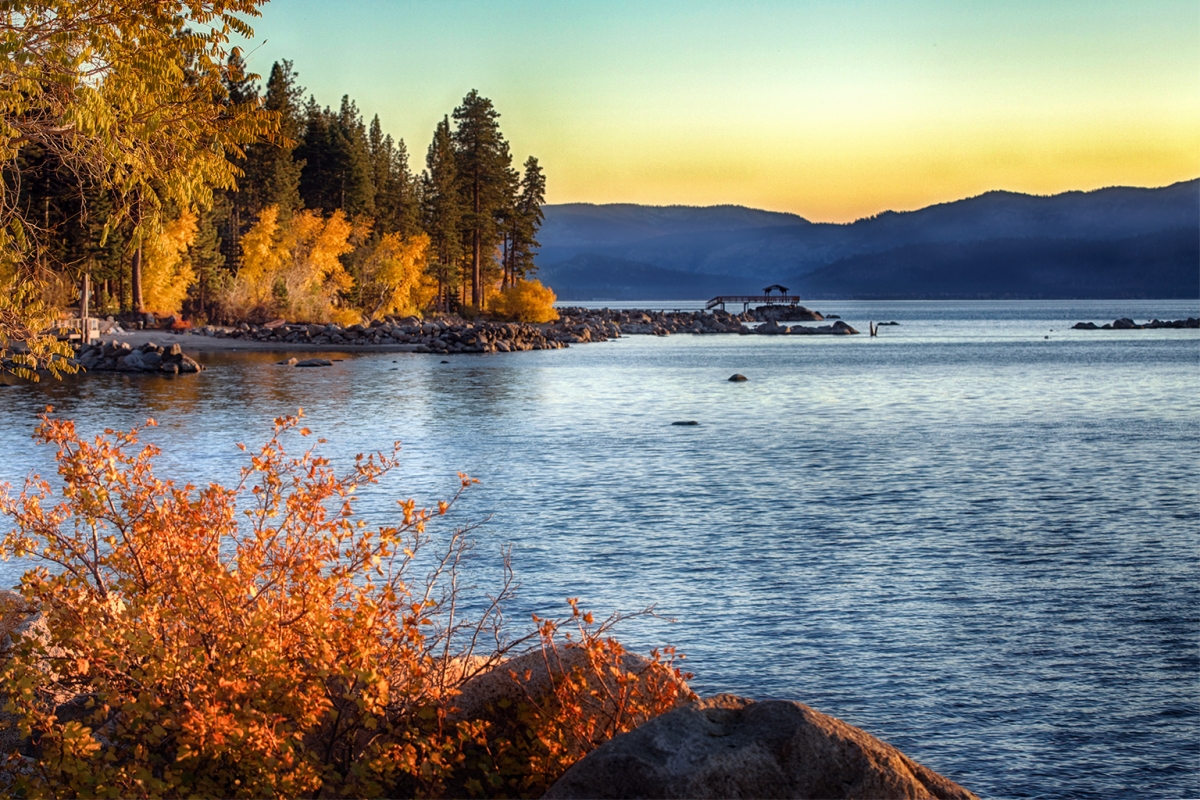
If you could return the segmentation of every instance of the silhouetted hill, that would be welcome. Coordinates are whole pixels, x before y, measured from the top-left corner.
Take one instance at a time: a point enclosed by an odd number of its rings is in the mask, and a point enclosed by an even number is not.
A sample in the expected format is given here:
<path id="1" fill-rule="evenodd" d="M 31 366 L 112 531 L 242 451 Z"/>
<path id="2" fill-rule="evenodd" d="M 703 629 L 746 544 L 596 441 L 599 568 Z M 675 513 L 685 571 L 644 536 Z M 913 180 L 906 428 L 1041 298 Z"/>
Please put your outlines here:
<path id="1" fill-rule="evenodd" d="M 793 284 L 804 297 L 816 298 L 907 299 L 970 298 L 974 299 L 1025 298 L 1200 298 L 1200 242 L 1195 229 L 1180 228 L 1116 241 L 1068 240 L 1043 238 L 1010 239 L 910 245 L 883 253 L 852 257 L 795 278 Z"/>
<path id="2" fill-rule="evenodd" d="M 861 257 L 881 256 L 872 274 L 878 274 L 892 253 L 911 261 L 921 253 L 935 254 L 939 264 L 970 268 L 970 259 L 989 252 L 989 243 L 1031 239 L 1024 249 L 1009 247 L 1014 257 L 1048 259 L 1077 277 L 1060 279 L 1054 286 L 1089 286 L 1087 259 L 1098 258 L 1104 247 L 1052 246 L 1053 242 L 1112 243 L 1176 229 L 1200 239 L 1200 179 L 1155 189 L 1119 187 L 1043 197 L 998 191 L 909 212 L 888 212 L 848 224 L 813 223 L 794 215 L 729 206 L 705 207 L 572 204 L 546 207 L 546 222 L 540 234 L 542 274 L 564 299 L 586 299 L 571 292 L 587 290 L 594 299 L 606 281 L 621 288 L 623 299 L 660 299 L 665 286 L 677 286 L 675 299 L 700 298 L 779 282 L 803 287 L 805 274 L 822 270 L 819 286 L 826 295 L 870 291 L 849 272 L 844 283 L 824 268 Z M 1113 276 L 1105 285 L 1126 287 L 1120 297 L 1166 291 L 1171 296 L 1188 296 L 1187 263 L 1171 272 L 1185 282 L 1138 287 L 1137 247 L 1117 247 L 1104 263 Z M 994 272 L 1000 282 L 986 292 L 1009 296 L 1038 296 L 1046 287 L 1017 269 Z M 949 296 L 960 290 L 948 286 L 919 283 L 888 288 L 888 296 Z M 911 281 L 944 280 L 952 273 L 946 268 L 909 271 Z M 708 289 L 723 277 L 737 284 L 713 293 Z M 562 286 L 555 285 L 552 275 L 561 275 Z M 1192 274 L 1200 270 L 1193 257 Z M 1122 269 L 1130 274 L 1117 280 Z"/>

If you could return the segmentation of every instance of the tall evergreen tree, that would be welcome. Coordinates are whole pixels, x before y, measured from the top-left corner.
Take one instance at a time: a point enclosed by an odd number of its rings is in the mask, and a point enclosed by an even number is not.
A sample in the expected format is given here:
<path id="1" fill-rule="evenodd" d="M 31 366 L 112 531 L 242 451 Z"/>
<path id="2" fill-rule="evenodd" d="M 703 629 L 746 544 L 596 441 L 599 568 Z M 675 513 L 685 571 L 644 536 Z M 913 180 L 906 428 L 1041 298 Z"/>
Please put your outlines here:
<path id="1" fill-rule="evenodd" d="M 524 172 L 520 185 L 520 193 L 515 199 L 514 207 L 507 233 L 505 283 L 508 284 L 524 278 L 536 271 L 535 256 L 540 244 L 535 237 L 544 219 L 542 208 L 544 203 L 546 183 L 544 174 L 536 157 L 530 156 L 524 164 Z"/>
<path id="2" fill-rule="evenodd" d="M 342 99 L 337 119 L 336 131 L 341 135 L 336 139 L 338 146 L 344 149 L 345 170 L 341 176 L 341 207 L 350 216 L 373 215 L 375 210 L 375 187 L 373 177 L 369 142 L 366 129 L 356 104 L 346 95 Z"/>
<path id="3" fill-rule="evenodd" d="M 454 144 L 448 117 L 438 123 L 426 157 L 426 170 L 422 176 L 422 214 L 425 231 L 430 237 L 432 260 L 431 271 L 438 284 L 438 301 L 443 310 L 448 310 L 448 293 L 459 278 L 458 265 L 462 256 L 462 235 L 461 224 L 463 213 Z"/>
<path id="4" fill-rule="evenodd" d="M 472 306 L 482 310 L 484 301 L 484 261 L 489 261 L 501 238 L 498 220 L 510 195 L 509 190 L 512 182 L 510 153 L 497 123 L 499 117 L 490 100 L 472 90 L 453 114 L 456 125 L 454 133 L 455 157 L 464 204 L 463 229 L 468 244 L 471 267 Z"/>
<path id="5" fill-rule="evenodd" d="M 190 265 L 196 281 L 190 289 L 185 311 L 190 315 L 197 314 L 207 317 L 213 308 L 214 302 L 232 278 L 224 268 L 225 257 L 221 249 L 221 241 L 219 237 L 219 221 L 223 210 L 215 203 L 214 208 L 201 213 L 198 218 L 196 235 L 185 256 Z"/>
<path id="6" fill-rule="evenodd" d="M 421 227 L 419 185 L 409 166 L 409 155 L 405 142 L 401 138 L 392 152 L 391 182 L 389 186 L 389 205 L 393 228 L 397 232 L 406 237 L 420 233 Z"/>
<path id="7" fill-rule="evenodd" d="M 254 165 L 251 158 L 252 151 L 258 145 L 252 144 L 243 148 L 243 155 L 231 155 L 229 159 L 243 174 L 237 179 L 238 189 L 224 192 L 229 204 L 220 204 L 227 211 L 219 223 L 224 254 L 231 265 L 235 267 L 240 263 L 240 242 L 243 234 L 253 222 L 259 200 L 260 191 Z M 254 76 L 246 72 L 245 64 L 238 51 L 234 50 L 229 57 L 224 82 L 226 104 L 235 108 L 257 103 L 259 95 Z M 140 265 L 140 254 L 135 254 L 135 264 Z M 140 282 L 135 276 L 135 291 Z"/>
<path id="8" fill-rule="evenodd" d="M 378 202 L 378 195 L 384 188 L 390 179 L 392 150 L 394 149 L 394 143 L 390 136 L 383 133 L 379 117 L 376 113 L 370 124 L 368 134 L 368 157 L 373 184 L 376 189 L 376 198 Z"/>
<path id="9" fill-rule="evenodd" d="M 265 143 L 252 146 L 249 161 L 254 167 L 255 187 L 259 193 L 255 207 L 256 214 L 267 205 L 279 206 L 281 218 L 286 218 L 301 205 L 299 187 L 304 161 L 296 158 L 294 154 L 304 131 L 304 111 L 300 103 L 304 89 L 297 85 L 292 61 L 284 60 L 273 64 L 267 83 L 264 99 L 264 109 L 279 114 L 280 120 L 279 138 L 273 143 Z"/>
<path id="10" fill-rule="evenodd" d="M 305 206 L 330 212 L 340 208 L 350 216 L 373 214 L 375 190 L 371 172 L 370 148 L 365 127 L 356 105 L 348 96 L 343 96 L 339 112 L 320 108 L 311 97 L 305 115 L 306 121 L 303 142 L 295 154 L 305 162 L 301 175 L 300 192 Z"/>
<path id="11" fill-rule="evenodd" d="M 345 170 L 341 160 L 342 153 L 333 145 L 332 116 L 328 109 L 322 109 L 314 97 L 310 97 L 305 107 L 303 136 L 295 151 L 295 157 L 303 161 L 299 187 L 302 203 L 306 208 L 330 211 L 340 207 L 340 181 L 337 177 Z"/>

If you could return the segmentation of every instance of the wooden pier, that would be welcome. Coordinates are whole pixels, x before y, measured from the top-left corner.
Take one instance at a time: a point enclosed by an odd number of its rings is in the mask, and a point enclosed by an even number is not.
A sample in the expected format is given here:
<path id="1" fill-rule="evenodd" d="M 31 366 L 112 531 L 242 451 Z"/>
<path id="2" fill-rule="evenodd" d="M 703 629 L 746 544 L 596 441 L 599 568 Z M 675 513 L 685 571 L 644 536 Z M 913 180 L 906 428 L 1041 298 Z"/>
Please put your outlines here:
<path id="1" fill-rule="evenodd" d="M 726 303 L 742 303 L 744 313 L 751 304 L 785 304 L 794 306 L 799 304 L 801 297 L 787 294 L 788 288 L 777 284 L 765 288 L 763 295 L 754 296 L 750 295 L 718 296 L 709 300 L 706 305 L 706 311 L 719 306 L 724 312 Z M 779 291 L 780 295 L 772 295 L 772 291 Z"/>

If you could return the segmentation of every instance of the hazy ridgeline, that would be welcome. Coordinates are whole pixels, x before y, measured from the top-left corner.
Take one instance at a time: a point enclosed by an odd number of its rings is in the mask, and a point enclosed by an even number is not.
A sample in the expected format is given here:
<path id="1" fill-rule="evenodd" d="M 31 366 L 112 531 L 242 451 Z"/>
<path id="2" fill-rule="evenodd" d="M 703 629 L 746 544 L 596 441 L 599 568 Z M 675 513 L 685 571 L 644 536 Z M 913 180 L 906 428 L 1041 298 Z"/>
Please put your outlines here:
<path id="1" fill-rule="evenodd" d="M 541 235 L 540 274 L 566 300 L 636 300 L 705 299 L 720 294 L 754 293 L 777 281 L 808 298 L 979 299 L 1013 297 L 1035 298 L 1200 297 L 1200 181 L 1194 180 L 1159 189 L 1114 188 L 1041 197 L 1001 191 L 903 213 L 888 212 L 848 224 L 812 223 L 796 215 L 729 206 L 707 207 L 569 204 L 548 206 Z"/>

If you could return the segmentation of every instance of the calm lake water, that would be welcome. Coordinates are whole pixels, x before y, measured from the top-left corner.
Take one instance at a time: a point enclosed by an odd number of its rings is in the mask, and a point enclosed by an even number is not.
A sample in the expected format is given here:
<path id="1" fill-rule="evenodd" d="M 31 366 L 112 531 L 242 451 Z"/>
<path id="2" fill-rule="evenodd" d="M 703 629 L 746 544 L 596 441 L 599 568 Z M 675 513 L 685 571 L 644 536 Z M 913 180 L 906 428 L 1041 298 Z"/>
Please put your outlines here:
<path id="1" fill-rule="evenodd" d="M 263 441 L 274 417 L 302 407 L 336 463 L 350 465 L 353 454 L 403 441 L 404 467 L 362 498 L 366 518 L 386 522 L 399 496 L 433 502 L 453 492 L 459 469 L 482 480 L 458 508 L 461 517 L 483 521 L 468 578 L 483 592 L 498 581 L 500 547 L 510 542 L 522 596 L 510 611 L 517 628 L 533 613 L 562 615 L 568 595 L 600 614 L 655 604 L 664 618 L 631 621 L 621 638 L 639 649 L 670 642 L 686 653 L 697 691 L 797 699 L 868 730 L 982 795 L 994 797 L 1200 797 L 1200 336 L 1196 330 L 1069 331 L 1073 322 L 1199 316 L 1196 301 L 862 303 L 816 302 L 865 332 L 868 320 L 896 320 L 878 337 L 636 337 L 556 351 L 487 356 L 353 355 L 325 370 L 272 367 L 273 354 L 204 355 L 209 372 L 182 378 L 110 375 L 0 391 L 0 482 L 50 467 L 52 454 L 28 438 L 46 403 L 91 432 L 158 419 L 148 438 L 166 449 L 160 473 L 192 481 L 234 482 L 244 457 L 233 445 Z M 0 582 L 14 584 L 22 567 L 8 563 Z"/>

